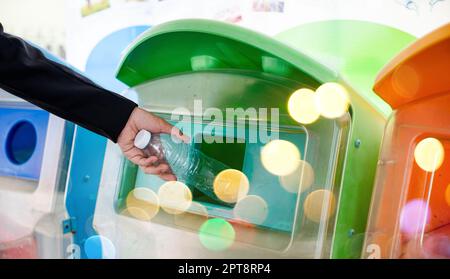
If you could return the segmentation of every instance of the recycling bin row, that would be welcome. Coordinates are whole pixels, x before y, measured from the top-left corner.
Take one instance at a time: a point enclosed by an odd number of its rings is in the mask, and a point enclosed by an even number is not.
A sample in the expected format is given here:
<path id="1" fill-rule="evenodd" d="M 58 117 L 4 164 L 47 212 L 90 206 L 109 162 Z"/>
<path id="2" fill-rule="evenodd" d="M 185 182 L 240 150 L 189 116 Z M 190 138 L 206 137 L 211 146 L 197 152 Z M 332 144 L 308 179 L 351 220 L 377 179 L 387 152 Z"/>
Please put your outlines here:
<path id="1" fill-rule="evenodd" d="M 57 185 L 64 185 L 63 217 L 51 219 L 60 225 L 60 249 L 67 258 L 67 247 L 76 248 L 69 256 L 87 258 L 144 257 L 177 258 L 231 257 L 372 258 L 449 257 L 450 235 L 448 230 L 450 197 L 448 153 L 450 84 L 445 75 L 449 70 L 450 26 L 445 26 L 416 41 L 412 36 L 396 29 L 368 22 L 336 20 L 302 25 L 271 38 L 238 26 L 207 20 L 179 20 L 153 27 L 142 33 L 122 54 L 114 77 L 125 85 L 110 90 L 124 90 L 123 95 L 138 102 L 141 107 L 165 119 L 182 130 L 191 139 L 188 148 L 221 162 L 229 168 L 217 174 L 211 187 L 215 198 L 185 181 L 164 181 L 155 175 L 147 174 L 125 158 L 116 145 L 79 127 L 61 133 L 73 139 L 67 146 Z M 0 158 L 0 188 L 0 200 L 4 195 L 23 191 L 45 200 L 45 192 L 39 191 L 48 170 L 51 116 L 41 110 L 9 104 L 0 111 L 2 119 L 0 144 L 5 151 Z M 58 215 L 55 206 L 46 206 L 53 215 Z M 2 209 L 13 216 L 14 207 Z M 113 68 L 107 74 L 114 80 Z"/>

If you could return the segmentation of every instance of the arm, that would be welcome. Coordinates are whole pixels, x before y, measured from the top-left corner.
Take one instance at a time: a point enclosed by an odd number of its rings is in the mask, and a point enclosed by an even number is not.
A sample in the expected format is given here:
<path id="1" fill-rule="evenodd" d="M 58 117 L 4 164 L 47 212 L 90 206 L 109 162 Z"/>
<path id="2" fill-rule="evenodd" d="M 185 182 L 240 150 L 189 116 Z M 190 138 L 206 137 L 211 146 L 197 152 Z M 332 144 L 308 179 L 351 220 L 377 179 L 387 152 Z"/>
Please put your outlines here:
<path id="1" fill-rule="evenodd" d="M 133 102 L 119 95 L 104 89 L 69 68 L 45 58 L 41 51 L 31 46 L 21 39 L 5 33 L 0 24 L 0 87 L 13 94 L 60 117 L 70 121 L 117 142 L 118 137 L 128 120 L 132 112 L 137 105 Z"/>
<path id="2" fill-rule="evenodd" d="M 156 133 L 171 133 L 186 142 L 187 138 L 179 130 L 160 118 L 137 107 L 135 103 L 119 95 L 102 88 L 69 68 L 45 58 L 41 51 L 28 44 L 20 38 L 4 33 L 0 23 L 0 87 L 13 94 L 64 119 L 68 120 L 110 139 L 118 144 L 124 154 L 129 160 L 138 165 L 147 173 L 156 174 L 167 180 L 175 180 L 176 178 L 171 172 L 170 167 L 165 164 L 157 164 L 156 156 L 145 157 L 142 151 L 135 147 L 133 143 L 135 137 L 139 130 L 144 129 Z"/>

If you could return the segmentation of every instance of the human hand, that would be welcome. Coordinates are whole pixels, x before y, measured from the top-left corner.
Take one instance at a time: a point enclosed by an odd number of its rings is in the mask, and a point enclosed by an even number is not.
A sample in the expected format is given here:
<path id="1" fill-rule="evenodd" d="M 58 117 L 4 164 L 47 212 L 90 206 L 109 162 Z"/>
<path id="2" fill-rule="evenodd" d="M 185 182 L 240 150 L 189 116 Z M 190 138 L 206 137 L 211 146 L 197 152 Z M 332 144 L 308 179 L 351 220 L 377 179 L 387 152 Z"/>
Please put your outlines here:
<path id="1" fill-rule="evenodd" d="M 184 135 L 179 129 L 173 126 L 161 118 L 156 116 L 153 114 L 137 107 L 136 107 L 131 114 L 125 126 L 119 136 L 117 142 L 123 153 L 129 160 L 140 167 L 147 174 L 154 174 L 165 180 L 176 180 L 176 177 L 173 173 L 170 167 L 165 160 L 160 160 L 155 156 L 147 157 L 142 150 L 134 146 L 134 140 L 139 131 L 143 129 L 155 134 L 162 133 L 170 134 L 185 142 L 188 142 L 188 137 Z"/>

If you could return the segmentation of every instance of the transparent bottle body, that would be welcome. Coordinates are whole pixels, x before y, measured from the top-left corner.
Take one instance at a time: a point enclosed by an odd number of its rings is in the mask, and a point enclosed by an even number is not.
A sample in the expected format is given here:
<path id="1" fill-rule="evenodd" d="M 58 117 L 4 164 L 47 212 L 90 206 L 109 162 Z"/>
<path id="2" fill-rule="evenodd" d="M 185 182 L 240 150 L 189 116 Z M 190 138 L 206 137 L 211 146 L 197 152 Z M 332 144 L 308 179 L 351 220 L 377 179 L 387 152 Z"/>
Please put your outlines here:
<path id="1" fill-rule="evenodd" d="M 190 145 L 182 142 L 177 142 L 172 139 L 171 135 L 163 134 L 152 135 L 151 141 L 143 150 L 147 156 L 156 156 L 159 163 L 167 163 L 178 180 L 184 183 L 192 190 L 196 189 L 211 198 L 222 203 L 223 203 L 216 195 L 214 192 L 214 180 L 217 174 L 226 169 L 230 169 L 230 167 L 219 161 L 208 156 L 199 150 L 194 148 Z"/>

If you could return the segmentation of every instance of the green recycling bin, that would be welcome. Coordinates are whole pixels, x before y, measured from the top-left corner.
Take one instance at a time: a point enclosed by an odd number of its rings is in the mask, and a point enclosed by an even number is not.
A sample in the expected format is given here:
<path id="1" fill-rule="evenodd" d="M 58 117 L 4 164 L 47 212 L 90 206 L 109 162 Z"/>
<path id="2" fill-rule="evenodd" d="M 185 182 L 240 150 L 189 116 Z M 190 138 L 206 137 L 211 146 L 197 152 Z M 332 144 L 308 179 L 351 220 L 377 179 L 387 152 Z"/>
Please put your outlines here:
<path id="1" fill-rule="evenodd" d="M 149 257 L 264 257 L 339 258 L 359 257 L 364 233 L 381 139 L 390 108 L 371 92 L 373 79 L 381 66 L 413 38 L 397 30 L 375 24 L 352 21 L 332 21 L 300 26 L 279 35 L 277 40 L 237 26 L 209 20 L 178 20 L 157 26 L 142 34 L 125 52 L 116 77 L 130 87 L 126 95 L 137 100 L 140 106 L 162 117 L 183 130 L 191 139 L 190 147 L 225 164 L 230 168 L 218 174 L 213 185 L 208 185 L 218 198 L 214 199 L 190 185 L 188 181 L 166 182 L 154 175 L 147 174 L 124 158 L 112 180 L 118 181 L 114 199 L 116 215 L 133 220 L 134 233 L 147 238 L 149 247 L 139 247 Z M 382 44 L 389 38 L 395 38 L 389 46 Z M 150 223 L 152 233 L 144 236 L 146 229 Z"/>

